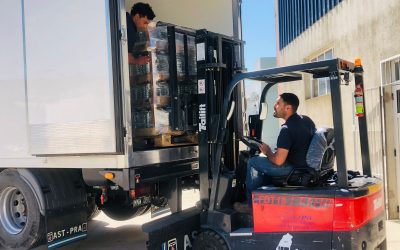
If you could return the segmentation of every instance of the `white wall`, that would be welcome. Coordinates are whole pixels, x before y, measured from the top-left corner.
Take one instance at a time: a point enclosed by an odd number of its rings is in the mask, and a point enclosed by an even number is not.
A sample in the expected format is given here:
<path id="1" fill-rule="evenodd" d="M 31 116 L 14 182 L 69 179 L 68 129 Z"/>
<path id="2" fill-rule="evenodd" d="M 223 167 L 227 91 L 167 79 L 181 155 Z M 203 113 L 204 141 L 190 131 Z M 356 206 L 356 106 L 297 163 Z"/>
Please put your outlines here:
<path id="1" fill-rule="evenodd" d="M 142 2 L 148 3 L 151 5 L 156 15 L 155 20 L 174 24 L 190 28 L 199 29 L 204 29 L 229 36 L 233 36 L 232 0 L 175 0 L 146 0 Z M 129 13 L 133 3 L 138 2 L 137 0 L 126 0 L 126 9 Z"/>

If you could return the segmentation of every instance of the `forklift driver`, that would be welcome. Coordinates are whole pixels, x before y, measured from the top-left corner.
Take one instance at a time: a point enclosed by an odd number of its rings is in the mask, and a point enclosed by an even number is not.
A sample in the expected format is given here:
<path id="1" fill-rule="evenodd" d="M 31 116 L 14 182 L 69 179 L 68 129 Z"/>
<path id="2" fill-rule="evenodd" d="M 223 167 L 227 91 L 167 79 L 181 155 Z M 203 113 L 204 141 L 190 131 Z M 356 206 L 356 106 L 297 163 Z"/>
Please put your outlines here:
<path id="1" fill-rule="evenodd" d="M 235 210 L 241 213 L 251 213 L 251 192 L 261 186 L 267 184 L 263 181 L 265 175 L 272 177 L 281 176 L 287 176 L 293 168 L 307 166 L 306 159 L 307 151 L 313 136 L 316 130 L 314 122 L 309 117 L 297 114 L 296 112 L 299 105 L 299 99 L 294 93 L 281 93 L 274 106 L 274 111 L 273 116 L 276 118 L 282 118 L 285 122 L 281 127 L 277 140 L 277 148 L 275 152 L 272 151 L 269 145 L 263 143 L 259 146 L 260 152 L 267 156 L 256 156 L 249 159 L 247 166 L 246 184 L 247 194 L 247 204 L 244 204 L 236 202 L 234 205 Z"/>
<path id="2" fill-rule="evenodd" d="M 137 57 L 133 56 L 133 52 L 136 40 L 135 36 L 138 30 L 146 30 L 149 23 L 155 18 L 155 14 L 152 9 L 150 5 L 146 3 L 139 2 L 134 4 L 131 10 L 131 13 L 126 13 L 127 28 L 128 46 L 128 58 L 129 64 L 143 65 L 150 61 L 150 56 L 139 56 Z"/>

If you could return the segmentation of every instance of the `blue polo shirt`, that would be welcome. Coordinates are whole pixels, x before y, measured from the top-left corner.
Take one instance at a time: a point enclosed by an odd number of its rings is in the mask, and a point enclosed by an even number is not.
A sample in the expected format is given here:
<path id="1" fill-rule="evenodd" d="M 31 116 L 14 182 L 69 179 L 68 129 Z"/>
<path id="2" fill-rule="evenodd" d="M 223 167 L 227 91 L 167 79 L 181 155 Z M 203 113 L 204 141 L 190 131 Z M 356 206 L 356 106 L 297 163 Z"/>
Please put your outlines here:
<path id="1" fill-rule="evenodd" d="M 282 125 L 277 141 L 277 147 L 287 149 L 289 152 L 286 161 L 288 163 L 294 167 L 302 167 L 307 166 L 306 159 L 306 154 L 313 136 L 316 130 L 314 122 L 307 116 L 299 115 L 295 113 Z"/>

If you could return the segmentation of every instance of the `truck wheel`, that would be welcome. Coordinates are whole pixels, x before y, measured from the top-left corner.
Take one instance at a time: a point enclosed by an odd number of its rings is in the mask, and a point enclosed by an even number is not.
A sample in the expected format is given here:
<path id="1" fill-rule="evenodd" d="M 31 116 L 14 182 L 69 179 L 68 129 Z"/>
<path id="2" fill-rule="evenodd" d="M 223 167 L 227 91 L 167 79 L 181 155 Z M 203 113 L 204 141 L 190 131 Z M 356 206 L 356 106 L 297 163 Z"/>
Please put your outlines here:
<path id="1" fill-rule="evenodd" d="M 38 204 L 30 185 L 22 178 L 20 176 L 18 172 L 14 170 L 5 170 L 0 173 L 0 244 L 7 248 L 14 249 L 28 249 L 40 243 L 44 233 L 45 224 L 44 217 L 40 213 Z"/>
<path id="2" fill-rule="evenodd" d="M 94 201 L 93 202 L 89 202 L 88 204 L 87 215 L 87 220 L 89 221 L 93 219 L 101 213 L 101 211 L 98 207 Z"/>
<path id="3" fill-rule="evenodd" d="M 143 209 L 140 215 L 142 215 L 146 214 L 151 211 L 151 204 L 150 204 L 143 206 Z"/>
<path id="4" fill-rule="evenodd" d="M 209 230 L 202 231 L 204 232 L 199 233 L 193 243 L 193 250 L 228 250 L 228 247 L 225 241 L 220 235 L 213 231 Z"/>
<path id="5" fill-rule="evenodd" d="M 110 218 L 118 221 L 122 221 L 127 220 L 140 215 L 146 210 L 147 206 L 134 207 L 130 205 L 111 203 L 112 204 L 106 204 L 102 209 L 103 212 Z"/>

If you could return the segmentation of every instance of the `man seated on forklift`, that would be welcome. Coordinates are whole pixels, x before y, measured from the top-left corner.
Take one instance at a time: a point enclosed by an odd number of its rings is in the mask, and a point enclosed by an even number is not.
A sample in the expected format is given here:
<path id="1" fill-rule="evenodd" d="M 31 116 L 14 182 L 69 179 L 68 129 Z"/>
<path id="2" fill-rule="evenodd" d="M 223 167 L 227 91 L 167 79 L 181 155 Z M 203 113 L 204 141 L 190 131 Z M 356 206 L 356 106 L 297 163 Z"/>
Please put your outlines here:
<path id="1" fill-rule="evenodd" d="M 256 156 L 248 159 L 246 180 L 247 198 L 247 204 L 236 202 L 234 205 L 235 210 L 241 213 L 252 213 L 251 204 L 251 192 L 264 185 L 270 183 L 264 183 L 264 175 L 272 177 L 283 176 L 287 176 L 293 168 L 303 167 L 307 167 L 306 158 L 306 154 L 313 136 L 316 130 L 314 122 L 309 117 L 302 115 L 296 114 L 299 104 L 299 99 L 294 93 L 284 93 L 280 94 L 274 106 L 274 111 L 273 116 L 276 118 L 282 118 L 285 122 L 281 127 L 277 140 L 277 148 L 274 153 L 269 145 L 263 143 L 259 147 L 260 152 L 266 156 Z"/>
<path id="2" fill-rule="evenodd" d="M 136 41 L 136 33 L 140 30 L 146 30 L 151 20 L 155 19 L 155 14 L 150 5 L 146 3 L 139 2 L 134 4 L 132 8 L 130 13 L 126 12 L 127 31 L 128 49 L 128 58 L 129 64 L 140 65 L 146 64 L 151 60 L 149 55 L 135 57 L 133 54 Z"/>

